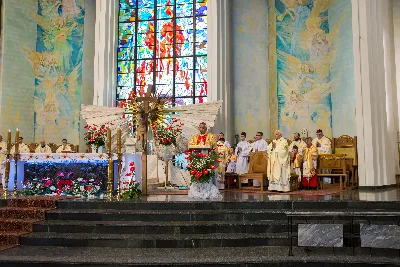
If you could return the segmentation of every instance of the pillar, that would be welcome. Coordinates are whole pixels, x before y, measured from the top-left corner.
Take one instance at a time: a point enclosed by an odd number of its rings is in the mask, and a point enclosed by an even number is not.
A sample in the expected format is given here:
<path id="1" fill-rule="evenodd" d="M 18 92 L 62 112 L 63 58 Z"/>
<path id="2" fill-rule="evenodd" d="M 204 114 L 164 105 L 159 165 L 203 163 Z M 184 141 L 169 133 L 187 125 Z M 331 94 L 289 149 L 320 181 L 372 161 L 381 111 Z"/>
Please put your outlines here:
<path id="1" fill-rule="evenodd" d="M 231 143 L 234 141 L 232 110 L 231 72 L 230 68 L 231 64 L 230 43 L 230 0 L 209 0 L 208 3 L 208 73 L 208 101 L 224 100 L 220 113 L 217 118 L 215 126 L 213 128 L 214 133 L 224 132 L 227 140 Z"/>

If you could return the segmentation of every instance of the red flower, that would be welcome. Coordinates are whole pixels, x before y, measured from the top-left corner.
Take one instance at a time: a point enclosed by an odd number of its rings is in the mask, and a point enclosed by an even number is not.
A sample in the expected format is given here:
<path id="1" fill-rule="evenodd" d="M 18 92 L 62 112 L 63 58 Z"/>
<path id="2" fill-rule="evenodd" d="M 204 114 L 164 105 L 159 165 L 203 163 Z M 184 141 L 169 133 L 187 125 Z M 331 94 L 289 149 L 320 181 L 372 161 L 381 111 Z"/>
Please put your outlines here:
<path id="1" fill-rule="evenodd" d="M 196 170 L 192 170 L 190 173 L 192 175 L 194 175 L 198 172 Z"/>
<path id="2" fill-rule="evenodd" d="M 90 191 L 91 190 L 91 186 L 86 186 L 86 191 Z"/>
<path id="3" fill-rule="evenodd" d="M 125 176 L 131 176 L 133 174 L 131 173 L 126 173 Z"/>
<path id="4" fill-rule="evenodd" d="M 25 181 L 24 181 L 25 186 L 26 185 L 30 182 L 26 179 Z"/>
<path id="5" fill-rule="evenodd" d="M 196 176 L 197 180 L 198 179 L 202 176 L 202 173 L 201 172 L 197 172 L 195 176 Z"/>
<path id="6" fill-rule="evenodd" d="M 204 169 L 203 172 L 204 175 L 206 175 L 210 172 L 206 169 Z"/>
<path id="7" fill-rule="evenodd" d="M 132 172 L 136 171 L 135 170 L 135 167 L 131 167 L 130 170 Z"/>
<path id="8" fill-rule="evenodd" d="M 210 164 L 210 169 L 215 169 L 216 167 L 212 164 Z"/>
<path id="9" fill-rule="evenodd" d="M 134 162 L 130 162 L 129 166 L 134 166 Z"/>

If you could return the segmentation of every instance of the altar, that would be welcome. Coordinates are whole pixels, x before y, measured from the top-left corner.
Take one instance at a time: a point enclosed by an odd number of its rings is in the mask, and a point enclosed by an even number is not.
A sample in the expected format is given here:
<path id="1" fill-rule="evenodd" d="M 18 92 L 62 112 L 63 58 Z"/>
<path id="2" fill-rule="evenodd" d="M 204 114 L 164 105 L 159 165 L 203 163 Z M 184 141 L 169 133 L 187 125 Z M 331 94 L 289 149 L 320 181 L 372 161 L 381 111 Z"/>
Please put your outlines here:
<path id="1" fill-rule="evenodd" d="M 21 153 L 20 158 L 17 162 L 17 190 L 23 190 L 24 184 L 27 184 L 32 179 L 48 181 L 57 184 L 60 180 L 65 181 L 91 181 L 100 187 L 102 191 L 106 191 L 108 177 L 107 173 L 108 167 L 108 157 L 106 153 L 52 153 L 48 154 L 36 153 Z M 132 173 L 130 170 L 132 161 L 135 167 L 135 180 L 141 184 L 141 154 L 124 153 L 122 159 L 121 185 L 125 181 L 131 180 L 131 176 L 126 176 L 127 173 Z M 8 189 L 12 191 L 14 187 L 15 171 L 15 162 L 12 158 L 10 162 L 10 171 Z M 117 154 L 113 154 L 114 186 L 114 192 L 117 188 L 118 176 L 118 169 Z"/>

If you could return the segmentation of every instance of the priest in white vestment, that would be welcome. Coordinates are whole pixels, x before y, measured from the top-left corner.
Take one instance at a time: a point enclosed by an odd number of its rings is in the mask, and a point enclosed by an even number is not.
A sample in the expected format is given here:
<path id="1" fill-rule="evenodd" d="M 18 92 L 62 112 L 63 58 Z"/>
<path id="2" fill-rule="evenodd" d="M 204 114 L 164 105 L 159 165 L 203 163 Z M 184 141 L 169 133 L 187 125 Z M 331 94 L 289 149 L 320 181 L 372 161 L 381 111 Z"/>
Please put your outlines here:
<path id="1" fill-rule="evenodd" d="M 332 154 L 332 151 L 331 140 L 323 135 L 323 133 L 321 129 L 319 129 L 316 131 L 316 135 L 317 137 L 313 139 L 312 144 L 316 147 L 318 151 L 318 155 L 327 154 Z M 330 178 L 324 177 L 324 183 L 330 184 L 332 179 Z M 322 170 L 323 173 L 328 173 L 331 171 L 327 170 Z"/>
<path id="2" fill-rule="evenodd" d="M 252 151 L 254 152 L 258 152 L 267 151 L 268 144 L 267 143 L 263 138 L 263 133 L 261 132 L 257 132 L 255 139 L 256 140 L 253 144 L 252 142 Z M 259 181 L 255 180 L 253 180 L 253 186 L 261 186 L 261 184 Z"/>
<path id="3" fill-rule="evenodd" d="M 238 144 L 235 150 L 235 153 L 237 157 L 236 169 L 236 173 L 240 175 L 246 173 L 248 173 L 249 167 L 249 154 L 251 150 L 251 146 L 249 142 L 246 139 L 246 133 L 242 132 L 240 137 L 241 141 Z M 248 183 L 248 179 L 241 182 L 244 183 Z"/>
<path id="4" fill-rule="evenodd" d="M 40 143 L 40 145 L 36 148 L 35 153 L 44 153 L 48 154 L 52 153 L 52 151 L 50 147 L 46 144 L 45 140 L 41 140 Z"/>
<path id="5" fill-rule="evenodd" d="M 268 150 L 269 158 L 267 171 L 268 175 L 269 185 L 268 190 L 272 191 L 285 192 L 290 192 L 290 159 L 287 139 L 283 138 L 281 132 L 277 129 L 274 134 L 275 138 L 268 146 Z"/>
<path id="6" fill-rule="evenodd" d="M 23 142 L 23 137 L 19 137 L 19 153 L 29 153 L 30 151 L 29 147 L 25 144 Z M 15 153 L 15 145 L 13 145 L 13 147 L 11 149 L 10 153 L 13 154 Z"/>
<path id="7" fill-rule="evenodd" d="M 293 140 L 290 144 L 289 147 L 289 152 L 292 153 L 293 151 L 293 147 L 296 146 L 299 154 L 302 155 L 302 151 L 305 146 L 306 148 L 306 143 L 300 138 L 300 134 L 298 133 L 294 133 Z"/>
<path id="8" fill-rule="evenodd" d="M 69 144 L 68 146 L 67 139 L 63 139 L 62 141 L 62 145 L 56 150 L 56 153 L 71 152 L 72 152 L 72 148 L 70 146 Z"/>

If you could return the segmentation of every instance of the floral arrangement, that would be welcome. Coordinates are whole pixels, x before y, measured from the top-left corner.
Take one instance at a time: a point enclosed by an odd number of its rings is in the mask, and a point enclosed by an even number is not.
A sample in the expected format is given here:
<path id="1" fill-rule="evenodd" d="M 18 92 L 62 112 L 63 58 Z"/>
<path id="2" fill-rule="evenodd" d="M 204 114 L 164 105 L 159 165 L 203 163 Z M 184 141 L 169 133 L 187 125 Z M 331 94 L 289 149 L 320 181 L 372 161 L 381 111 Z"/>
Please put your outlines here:
<path id="1" fill-rule="evenodd" d="M 112 123 L 107 123 L 100 125 L 100 126 L 96 124 L 90 125 L 85 125 L 84 127 L 87 131 L 88 132 L 84 134 L 84 140 L 86 141 L 86 145 L 96 147 L 96 151 L 99 147 L 104 146 L 105 146 L 106 137 L 109 127 L 115 125 Z"/>
<path id="2" fill-rule="evenodd" d="M 101 183 L 92 179 L 88 180 L 81 178 L 75 180 L 71 180 L 73 173 L 71 172 L 65 175 L 65 174 L 61 172 L 57 172 L 57 178 L 58 180 L 47 177 L 40 178 L 29 178 L 24 180 L 22 195 L 65 195 L 63 196 L 72 195 L 88 197 L 93 197 L 101 195 Z"/>
<path id="3" fill-rule="evenodd" d="M 135 179 L 135 171 L 136 169 L 134 165 L 134 162 L 130 162 L 129 167 L 130 165 L 130 169 L 129 172 L 124 175 L 127 177 L 129 177 L 129 181 L 127 181 L 123 182 L 123 189 L 122 198 L 127 199 L 138 199 L 141 195 L 140 185 Z"/>
<path id="4" fill-rule="evenodd" d="M 185 152 L 187 156 L 186 158 L 189 162 L 186 168 L 190 171 L 191 179 L 191 183 L 198 182 L 209 182 L 214 174 L 213 170 L 217 169 L 216 168 L 215 163 L 218 158 L 218 154 L 216 153 L 215 149 L 212 149 L 209 154 L 200 153 L 196 150 L 188 151 Z"/>
<path id="5" fill-rule="evenodd" d="M 154 136 L 160 145 L 168 146 L 172 145 L 176 145 L 177 138 L 182 132 L 182 128 L 181 128 L 184 124 L 180 121 L 179 124 L 177 119 L 173 119 L 171 123 L 172 124 L 167 125 L 167 126 L 162 124 L 156 125 L 154 124 L 152 125 L 153 129 Z"/>

